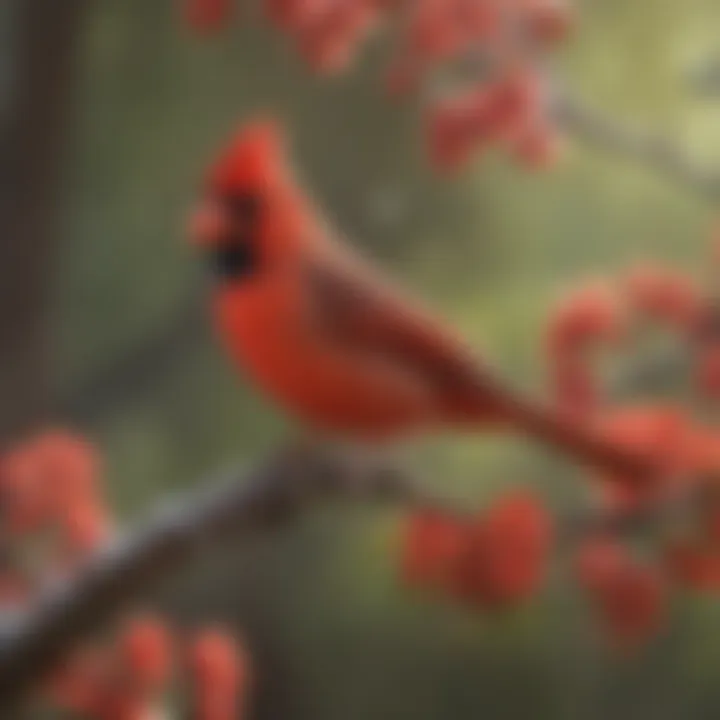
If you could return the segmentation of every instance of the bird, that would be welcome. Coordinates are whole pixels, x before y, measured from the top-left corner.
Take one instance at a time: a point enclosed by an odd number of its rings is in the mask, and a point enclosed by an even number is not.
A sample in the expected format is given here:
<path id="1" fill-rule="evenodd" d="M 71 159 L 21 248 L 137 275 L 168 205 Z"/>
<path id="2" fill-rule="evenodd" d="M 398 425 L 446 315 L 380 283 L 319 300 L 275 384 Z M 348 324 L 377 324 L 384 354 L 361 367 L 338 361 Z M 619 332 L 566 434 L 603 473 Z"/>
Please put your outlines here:
<path id="1" fill-rule="evenodd" d="M 653 470 L 649 459 L 615 445 L 591 430 L 513 392 L 448 324 L 357 251 L 330 222 L 297 176 L 282 123 L 268 116 L 242 123 L 207 169 L 190 222 L 190 239 L 203 255 L 212 272 L 211 311 L 218 334 L 234 365 L 288 414 L 316 433 L 360 443 L 384 445 L 416 434 L 449 430 L 461 432 L 522 432 L 615 476 L 646 479 Z"/>

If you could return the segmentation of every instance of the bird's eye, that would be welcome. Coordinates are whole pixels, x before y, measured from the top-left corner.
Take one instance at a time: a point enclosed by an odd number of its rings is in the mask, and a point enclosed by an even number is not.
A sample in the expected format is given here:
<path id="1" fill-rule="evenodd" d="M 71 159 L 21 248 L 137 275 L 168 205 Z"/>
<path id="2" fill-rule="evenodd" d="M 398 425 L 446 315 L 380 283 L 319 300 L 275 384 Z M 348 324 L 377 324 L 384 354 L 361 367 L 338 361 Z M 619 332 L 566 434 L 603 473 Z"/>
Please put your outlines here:
<path id="1" fill-rule="evenodd" d="M 245 226 L 250 226 L 258 219 L 261 206 L 260 198 L 256 195 L 243 193 L 229 196 L 225 200 L 225 205 L 229 213 L 233 220 L 240 223 Z"/>
<path id="2" fill-rule="evenodd" d="M 211 266 L 214 274 L 219 280 L 237 282 L 256 273 L 259 260 L 258 235 L 258 220 L 260 216 L 260 198 L 251 194 L 238 193 L 222 199 L 225 214 L 229 221 L 220 242 L 215 246 L 211 255 Z"/>

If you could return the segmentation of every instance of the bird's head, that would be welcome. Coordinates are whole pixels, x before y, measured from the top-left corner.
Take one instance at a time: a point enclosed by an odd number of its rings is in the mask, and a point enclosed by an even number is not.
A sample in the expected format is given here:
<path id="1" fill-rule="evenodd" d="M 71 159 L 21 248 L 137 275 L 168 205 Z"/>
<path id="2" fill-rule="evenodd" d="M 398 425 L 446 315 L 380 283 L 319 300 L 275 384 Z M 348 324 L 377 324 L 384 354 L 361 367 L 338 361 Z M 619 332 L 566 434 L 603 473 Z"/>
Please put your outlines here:
<path id="1" fill-rule="evenodd" d="M 269 242 L 268 237 L 278 215 L 279 199 L 286 195 L 290 183 L 281 128 L 272 120 L 257 120 L 241 127 L 210 168 L 205 180 L 202 197 L 190 220 L 190 234 L 192 242 L 208 254 L 214 271 L 222 279 L 231 280 L 245 277 L 255 272 Z"/>

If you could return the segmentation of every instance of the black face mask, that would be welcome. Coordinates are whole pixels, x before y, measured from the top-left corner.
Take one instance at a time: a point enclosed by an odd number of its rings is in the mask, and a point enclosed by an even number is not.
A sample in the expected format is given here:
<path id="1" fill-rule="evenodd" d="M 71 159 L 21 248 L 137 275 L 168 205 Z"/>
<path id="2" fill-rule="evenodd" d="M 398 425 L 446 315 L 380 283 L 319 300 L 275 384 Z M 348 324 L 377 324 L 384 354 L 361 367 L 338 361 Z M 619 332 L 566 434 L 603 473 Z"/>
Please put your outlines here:
<path id="1" fill-rule="evenodd" d="M 257 272 L 259 261 L 259 254 L 257 246 L 257 225 L 260 209 L 260 202 L 257 197 L 250 195 L 234 195 L 224 198 L 222 202 L 231 220 L 232 233 L 210 252 L 210 266 L 213 277 L 224 282 L 236 282 L 247 278 Z"/>
<path id="2" fill-rule="evenodd" d="M 213 277 L 220 281 L 231 282 L 241 280 L 250 276 L 256 272 L 258 264 L 257 251 L 253 243 L 245 241 L 241 241 L 220 245 L 212 250 L 209 257 L 210 267 Z"/>

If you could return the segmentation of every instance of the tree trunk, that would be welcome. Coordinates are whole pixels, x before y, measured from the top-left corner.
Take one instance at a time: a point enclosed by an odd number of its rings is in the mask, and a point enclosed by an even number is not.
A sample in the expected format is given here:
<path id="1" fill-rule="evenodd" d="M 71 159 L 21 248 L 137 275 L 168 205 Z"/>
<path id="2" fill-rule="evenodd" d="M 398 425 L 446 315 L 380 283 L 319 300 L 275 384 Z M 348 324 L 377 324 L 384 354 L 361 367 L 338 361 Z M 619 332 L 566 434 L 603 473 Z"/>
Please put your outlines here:
<path id="1" fill-rule="evenodd" d="M 7 72 L 0 87 L 0 283 L 0 442 L 27 429 L 44 418 L 48 411 L 49 393 L 48 301 L 55 249 L 59 235 L 58 211 L 60 168 L 75 76 L 75 59 L 84 0 L 5 0 L 4 14 L 6 35 L 0 49 Z"/>

